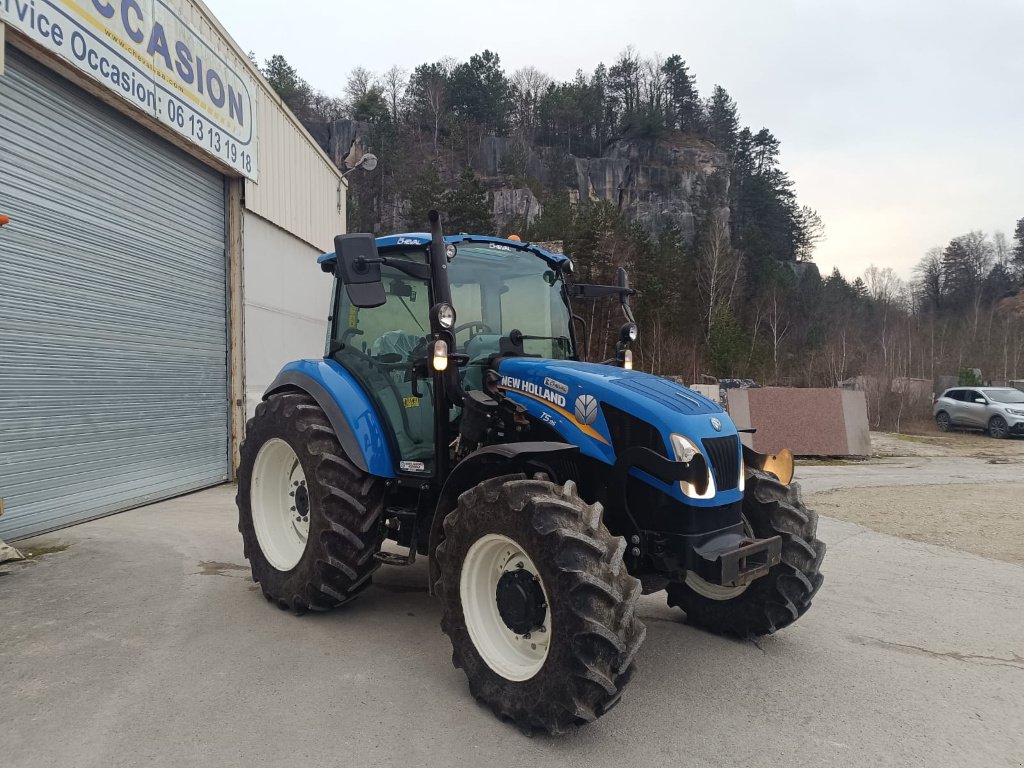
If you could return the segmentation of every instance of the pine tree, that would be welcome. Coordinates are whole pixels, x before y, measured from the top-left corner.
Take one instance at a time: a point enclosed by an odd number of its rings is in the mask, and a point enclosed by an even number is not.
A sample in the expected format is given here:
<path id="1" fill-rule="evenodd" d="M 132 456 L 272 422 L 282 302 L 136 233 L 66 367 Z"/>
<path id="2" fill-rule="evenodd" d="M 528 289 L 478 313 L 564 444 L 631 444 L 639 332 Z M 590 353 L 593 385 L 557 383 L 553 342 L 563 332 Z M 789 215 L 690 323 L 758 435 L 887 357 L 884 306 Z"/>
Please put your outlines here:
<path id="1" fill-rule="evenodd" d="M 405 192 L 405 196 L 409 203 L 408 215 L 410 228 L 414 231 L 422 231 L 427 227 L 428 213 L 431 209 L 441 209 L 444 198 L 443 189 L 436 162 L 430 161 L 425 164 L 419 173 L 412 177 L 412 183 Z"/>
<path id="2" fill-rule="evenodd" d="M 735 149 L 739 127 L 738 110 L 736 104 L 726 90 L 721 85 L 716 85 L 711 96 L 706 105 L 707 119 L 707 134 L 710 141 L 724 151 L 731 152 Z"/>
<path id="3" fill-rule="evenodd" d="M 678 55 L 672 55 L 662 64 L 662 71 L 666 78 L 668 95 L 667 108 L 667 126 L 686 132 L 695 132 L 700 128 L 701 106 L 694 78 L 690 75 L 686 62 Z"/>
<path id="4" fill-rule="evenodd" d="M 263 75 L 292 112 L 301 119 L 308 119 L 310 111 L 309 107 L 312 99 L 313 89 L 298 73 L 294 67 L 290 65 L 284 56 L 277 54 L 266 60 L 262 71 Z"/>
<path id="5" fill-rule="evenodd" d="M 447 229 L 453 233 L 493 234 L 494 230 L 493 212 L 487 192 L 476 173 L 467 165 L 456 186 L 444 195 L 444 207 L 447 217 Z"/>
<path id="6" fill-rule="evenodd" d="M 1014 234 L 1014 245 L 1011 252 L 1011 262 L 1013 266 L 1016 277 L 1019 283 L 1024 283 L 1024 218 L 1020 218 L 1016 223 Z"/>

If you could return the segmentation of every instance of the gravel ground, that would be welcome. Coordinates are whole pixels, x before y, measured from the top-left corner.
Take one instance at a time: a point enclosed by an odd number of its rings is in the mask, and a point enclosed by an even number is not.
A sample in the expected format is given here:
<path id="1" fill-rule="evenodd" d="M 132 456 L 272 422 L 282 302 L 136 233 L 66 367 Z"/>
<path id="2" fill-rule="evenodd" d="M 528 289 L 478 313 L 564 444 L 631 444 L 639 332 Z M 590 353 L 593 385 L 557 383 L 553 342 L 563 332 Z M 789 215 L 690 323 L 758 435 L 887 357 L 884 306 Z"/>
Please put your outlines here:
<path id="1" fill-rule="evenodd" d="M 995 440 L 980 434 L 965 432 L 906 435 L 876 432 L 871 434 L 873 459 L 861 462 L 798 462 L 797 478 L 802 482 L 809 505 L 823 515 L 861 525 L 879 532 L 967 552 L 1012 563 L 1024 564 L 1024 439 Z"/>
<path id="2" fill-rule="evenodd" d="M 1024 438 L 1019 437 L 1002 440 L 995 440 L 979 432 L 963 432 L 941 433 L 937 431 L 931 434 L 913 435 L 875 432 L 871 432 L 872 451 L 875 457 L 963 457 L 999 460 L 1004 460 L 1014 463 L 1024 463 Z"/>
<path id="3" fill-rule="evenodd" d="M 1024 482 L 1004 483 L 994 484 L 961 484 L 918 486 L 881 486 L 837 489 L 807 496 L 808 504 L 822 515 L 859 524 L 876 531 L 917 541 L 956 549 L 1012 563 L 1024 565 Z"/>

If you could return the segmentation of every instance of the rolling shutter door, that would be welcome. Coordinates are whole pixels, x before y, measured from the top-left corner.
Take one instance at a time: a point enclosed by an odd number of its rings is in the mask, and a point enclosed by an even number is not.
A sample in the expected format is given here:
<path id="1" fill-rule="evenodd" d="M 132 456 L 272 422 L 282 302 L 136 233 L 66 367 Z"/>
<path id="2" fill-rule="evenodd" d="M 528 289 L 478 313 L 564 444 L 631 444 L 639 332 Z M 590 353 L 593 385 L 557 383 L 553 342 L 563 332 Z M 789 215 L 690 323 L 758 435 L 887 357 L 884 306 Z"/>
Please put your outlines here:
<path id="1" fill-rule="evenodd" d="M 0 538 L 19 538 L 220 482 L 228 479 L 228 401 L 224 178 L 9 46 L 6 73 L 0 77 L 0 209 L 12 222 L 0 231 L 0 492 L 7 511 L 0 519 Z"/>

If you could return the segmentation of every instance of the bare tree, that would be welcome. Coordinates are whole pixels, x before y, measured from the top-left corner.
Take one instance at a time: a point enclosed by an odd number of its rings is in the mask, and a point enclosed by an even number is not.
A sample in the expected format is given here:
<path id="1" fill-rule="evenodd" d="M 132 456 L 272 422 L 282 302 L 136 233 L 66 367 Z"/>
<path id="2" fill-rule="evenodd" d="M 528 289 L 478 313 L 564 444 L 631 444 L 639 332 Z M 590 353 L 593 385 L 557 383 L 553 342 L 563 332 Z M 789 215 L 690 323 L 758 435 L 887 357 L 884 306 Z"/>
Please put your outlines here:
<path id="1" fill-rule="evenodd" d="M 779 348 L 790 331 L 790 320 L 780 301 L 780 291 L 779 286 L 775 284 L 768 299 L 766 321 L 770 334 L 773 359 L 773 380 L 777 379 L 779 366 Z"/>
<path id="2" fill-rule="evenodd" d="M 896 304 L 906 288 L 903 282 L 891 267 L 879 268 L 872 263 L 864 273 L 864 282 L 870 296 L 876 301 L 884 305 Z"/>
<path id="3" fill-rule="evenodd" d="M 731 306 L 740 274 L 741 261 L 737 252 L 731 247 L 727 224 L 720 215 L 714 215 L 711 220 L 706 241 L 699 255 L 697 269 L 698 292 L 703 305 L 702 315 L 705 325 L 705 338 L 710 339 L 715 312 L 720 308 Z"/>
<path id="4" fill-rule="evenodd" d="M 374 73 L 362 66 L 357 66 L 350 72 L 344 91 L 346 104 L 351 105 L 365 97 L 370 90 L 377 84 L 377 78 Z"/>
<path id="5" fill-rule="evenodd" d="M 664 61 L 661 55 L 656 53 L 654 56 L 643 61 L 643 74 L 642 83 L 648 109 L 651 114 L 663 114 L 667 91 L 667 79 L 664 69 Z"/>
<path id="6" fill-rule="evenodd" d="M 385 71 L 380 80 L 393 122 L 398 122 L 402 103 L 407 88 L 409 74 L 407 70 L 395 65 Z"/>
<path id="7" fill-rule="evenodd" d="M 531 65 L 519 69 L 514 72 L 511 79 L 515 102 L 515 110 L 514 121 L 524 138 L 532 140 L 535 134 L 538 116 L 537 112 L 540 99 L 552 84 L 551 77 Z"/>

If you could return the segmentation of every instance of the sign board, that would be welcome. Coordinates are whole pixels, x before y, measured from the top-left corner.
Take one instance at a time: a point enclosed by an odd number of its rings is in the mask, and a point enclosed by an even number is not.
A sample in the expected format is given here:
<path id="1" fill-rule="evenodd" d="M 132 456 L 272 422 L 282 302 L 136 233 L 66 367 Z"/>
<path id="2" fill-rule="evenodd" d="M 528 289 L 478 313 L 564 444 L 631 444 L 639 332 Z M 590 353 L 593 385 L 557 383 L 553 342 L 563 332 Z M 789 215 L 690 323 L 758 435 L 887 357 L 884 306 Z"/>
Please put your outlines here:
<path id="1" fill-rule="evenodd" d="M 187 0 L 0 0 L 0 20 L 55 54 L 249 179 L 257 180 L 256 85 L 245 64 L 221 38 L 199 10 Z"/>

